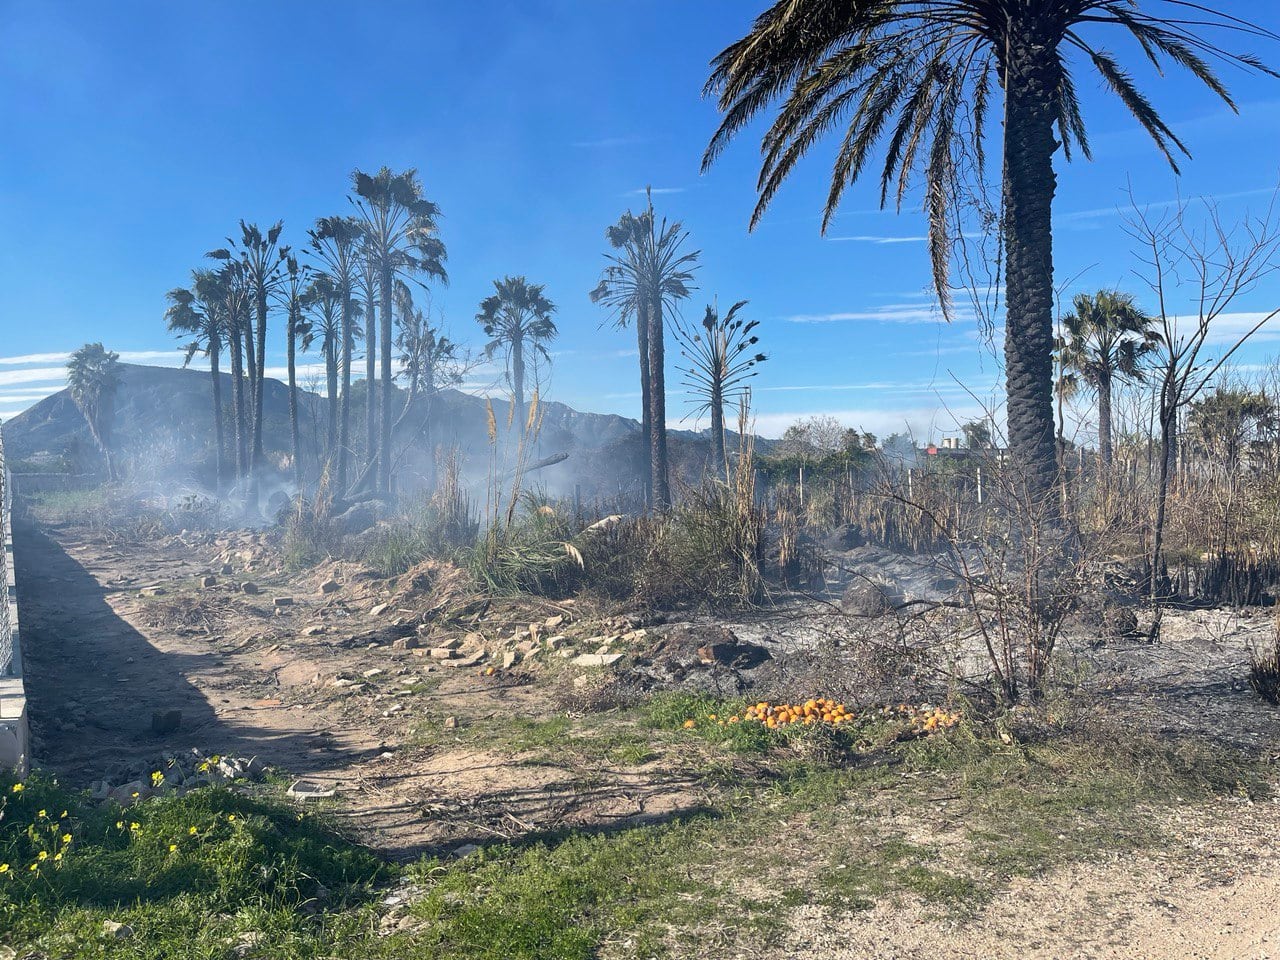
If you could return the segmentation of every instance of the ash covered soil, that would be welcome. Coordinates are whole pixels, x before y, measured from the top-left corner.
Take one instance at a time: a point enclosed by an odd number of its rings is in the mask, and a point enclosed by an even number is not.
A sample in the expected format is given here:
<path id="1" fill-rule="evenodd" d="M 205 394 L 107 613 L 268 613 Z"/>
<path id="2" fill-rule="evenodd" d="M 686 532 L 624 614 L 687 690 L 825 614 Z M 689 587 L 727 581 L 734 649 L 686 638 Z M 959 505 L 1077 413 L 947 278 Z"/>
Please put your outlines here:
<path id="1" fill-rule="evenodd" d="M 290 574 L 262 532 L 192 533 L 128 543 L 81 524 L 39 525 L 27 517 L 15 526 L 19 594 L 36 762 L 69 784 L 108 793 L 146 792 L 148 771 L 169 768 L 172 782 L 199 777 L 197 761 L 216 755 L 241 762 L 232 772 L 335 795 L 327 807 L 349 832 L 391 858 L 406 859 L 504 840 L 549 837 L 567 829 L 607 831 L 710 808 L 718 788 L 688 752 L 654 740 L 611 703 L 673 686 L 781 698 L 825 682 L 831 695 L 852 700 L 872 679 L 890 693 L 938 689 L 928 671 L 882 671 L 883 663 L 848 660 L 854 634 L 877 631 L 890 654 L 919 640 L 908 629 L 874 620 L 852 626 L 831 601 L 851 578 L 893 565 L 922 595 L 948 587 L 911 574 L 906 560 L 851 550 L 835 567 L 829 598 L 788 599 L 771 610 L 726 619 L 646 617 L 575 601 L 481 599 L 448 566 L 426 563 L 395 579 L 377 577 L 357 564 L 331 563 L 302 575 Z M 1166 851 L 1118 852 L 1107 861 L 1064 865 L 1032 879 L 1018 879 L 962 922 L 906 895 L 861 911 L 834 913 L 810 903 L 788 912 L 777 956 L 1280 958 L 1280 854 L 1274 829 L 1280 805 L 1227 798 L 1159 818 L 1175 841 Z M 1274 758 L 1280 751 L 1280 713 L 1246 690 L 1247 650 L 1273 635 L 1269 612 L 1166 612 L 1159 644 L 1115 639 L 1099 645 L 1087 631 L 1065 637 L 1061 670 L 1090 706 L 1162 737 L 1198 736 Z M 910 837 L 944 850 L 962 809 L 941 803 L 910 815 Z M 752 953 L 741 932 L 724 931 L 698 955 L 732 957 Z M 590 715 L 602 736 L 579 742 L 562 719 Z M 961 645 L 948 653 L 953 664 L 973 655 Z"/>

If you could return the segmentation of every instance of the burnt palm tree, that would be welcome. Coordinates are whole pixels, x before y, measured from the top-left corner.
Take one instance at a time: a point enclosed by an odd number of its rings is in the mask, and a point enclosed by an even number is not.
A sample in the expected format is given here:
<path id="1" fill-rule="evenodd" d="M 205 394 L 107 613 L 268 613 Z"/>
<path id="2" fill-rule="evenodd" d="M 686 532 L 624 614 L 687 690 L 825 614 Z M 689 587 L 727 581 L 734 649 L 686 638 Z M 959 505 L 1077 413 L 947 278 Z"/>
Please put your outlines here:
<path id="1" fill-rule="evenodd" d="M 252 348 L 249 289 L 244 280 L 241 262 L 233 259 L 225 261 L 220 269 L 212 272 L 211 288 L 220 299 L 225 339 L 231 362 L 232 414 L 234 460 L 237 480 L 246 479 L 249 469 L 249 417 L 247 406 L 245 375 L 246 344 Z"/>
<path id="2" fill-rule="evenodd" d="M 706 92 L 716 98 L 724 116 L 706 151 L 704 168 L 754 119 L 777 103 L 777 113 L 764 135 L 753 227 L 800 158 L 830 130 L 842 130 L 821 226 L 825 233 L 849 185 L 862 177 L 876 146 L 885 143 L 878 179 L 882 206 L 892 197 L 901 205 L 916 174 L 923 174 L 935 289 L 946 311 L 955 212 L 966 182 L 982 182 L 993 85 L 1003 88 L 1001 228 L 1003 232 L 1006 322 L 1005 353 L 1008 432 L 1013 456 L 1026 473 L 1029 491 L 1039 500 L 1053 488 L 1055 475 L 1054 422 L 1051 397 L 1054 299 L 1051 212 L 1055 187 L 1054 154 L 1091 154 L 1071 68 L 1073 58 L 1090 64 L 1173 166 L 1186 148 L 1112 54 L 1098 46 L 1095 34 L 1110 26 L 1129 36 L 1158 69 L 1168 62 L 1183 67 L 1229 105 L 1235 106 L 1209 61 L 1266 70 L 1254 57 L 1226 52 L 1205 39 L 1210 28 L 1275 39 L 1275 34 L 1186 0 L 1020 0 L 780 0 L 758 17 L 749 33 L 714 58 Z M 1147 11 L 1153 7 L 1168 13 L 1163 19 Z"/>
<path id="3" fill-rule="evenodd" d="M 362 311 L 357 303 L 348 303 L 345 322 L 343 318 L 344 297 L 339 287 L 330 274 L 317 272 L 303 294 L 301 304 L 310 318 L 306 343 L 308 347 L 318 338 L 326 375 L 327 426 L 325 459 L 328 469 L 335 470 L 338 459 L 339 392 L 340 374 L 345 339 L 347 351 L 361 334 L 358 323 Z"/>
<path id="4" fill-rule="evenodd" d="M 368 247 L 368 254 L 376 264 L 380 296 L 379 315 L 381 398 L 379 456 L 376 487 L 382 496 L 389 496 L 391 459 L 392 321 L 393 280 L 399 275 L 416 274 L 447 282 L 444 262 L 447 256 L 445 246 L 438 236 L 439 207 L 424 197 L 416 170 L 410 169 L 398 174 L 383 166 L 375 176 L 357 170 L 351 175 L 355 196 L 350 199 L 357 209 Z"/>
<path id="5" fill-rule="evenodd" d="M 377 367 L 377 309 L 379 269 L 376 259 L 371 256 L 369 246 L 364 242 L 361 247 L 357 280 L 357 286 L 364 303 L 365 326 L 365 354 L 366 456 L 367 464 L 374 464 L 378 443 L 378 405 L 375 391 Z"/>
<path id="6" fill-rule="evenodd" d="M 290 427 L 296 492 L 301 497 L 304 483 L 299 425 L 296 365 L 296 354 L 300 345 L 305 349 L 310 343 L 310 325 L 304 309 L 304 299 L 309 277 L 309 268 L 300 264 L 295 256 L 286 247 L 284 283 L 279 292 L 279 298 L 286 312 L 287 364 Z"/>
<path id="7" fill-rule="evenodd" d="M 84 417 L 91 434 L 105 457 L 109 481 L 116 481 L 117 473 L 112 443 L 116 394 L 119 384 L 118 353 L 105 350 L 101 342 L 86 344 L 71 354 L 67 364 L 67 382 L 72 399 Z"/>
<path id="8" fill-rule="evenodd" d="M 748 389 L 748 380 L 757 374 L 756 366 L 767 359 L 765 354 L 752 351 L 760 339 L 753 332 L 760 321 L 745 321 L 738 313 L 749 301 L 738 301 L 722 317 L 714 305 L 708 305 L 700 327 L 690 328 L 678 322 L 674 326 L 684 360 L 685 384 L 694 397 L 695 413 L 709 412 L 711 425 L 712 471 L 718 477 L 724 477 L 727 463 L 724 421 L 724 408 L 726 401 L 742 397 Z"/>
<path id="9" fill-rule="evenodd" d="M 256 501 L 258 474 L 263 468 L 263 433 L 265 362 L 269 301 L 283 281 L 284 250 L 277 245 L 283 228 L 279 220 L 264 233 L 258 226 L 240 220 L 241 237 L 239 241 L 228 238 L 229 247 L 211 251 L 209 257 L 226 261 L 238 258 L 242 279 L 248 291 L 251 318 L 244 331 L 251 389 L 252 436 L 250 462 L 251 502 Z"/>
<path id="10" fill-rule="evenodd" d="M 525 277 L 509 277 L 494 282 L 495 293 L 481 301 L 476 319 L 490 340 L 485 349 L 486 355 L 504 354 L 506 361 L 506 377 L 512 392 L 513 420 L 523 430 L 524 416 L 526 370 L 529 359 L 539 356 L 549 362 L 550 356 L 545 345 L 559 334 L 553 319 L 556 307 L 545 295 L 545 285 L 529 283 Z"/>
<path id="11" fill-rule="evenodd" d="M 1142 361 L 1158 347 L 1161 337 L 1151 328 L 1155 320 L 1139 308 L 1131 295 L 1111 290 L 1101 290 L 1094 294 L 1082 293 L 1073 298 L 1073 310 L 1062 318 L 1062 331 L 1055 343 L 1063 373 L 1059 380 L 1059 391 L 1066 397 L 1083 386 L 1096 390 L 1098 397 L 1099 453 L 1103 464 L 1112 464 L 1112 395 L 1114 382 L 1143 379 Z"/>
<path id="12" fill-rule="evenodd" d="M 333 463 L 337 490 L 345 493 L 349 444 L 351 376 L 352 351 L 355 340 L 353 333 L 353 290 L 361 274 L 363 234 L 360 222 L 352 217 L 321 217 L 308 233 L 313 254 L 324 264 L 325 271 L 331 279 L 339 305 L 340 324 L 345 331 L 335 342 L 339 345 L 341 382 L 340 410 L 335 421 L 337 433 L 337 459 Z M 330 402 L 336 402 L 339 395 L 333 394 Z"/>
<path id="13" fill-rule="evenodd" d="M 184 345 L 184 367 L 188 366 L 196 355 L 202 355 L 210 361 L 215 449 L 215 484 L 220 492 L 225 479 L 224 459 L 225 455 L 220 363 L 222 350 L 229 332 L 226 316 L 226 296 L 217 272 L 206 270 L 192 270 L 192 284 L 190 288 L 176 288 L 165 294 L 169 305 L 165 312 L 166 323 L 171 332 L 193 338 Z"/>
<path id="14" fill-rule="evenodd" d="M 691 294 L 693 275 L 700 252 L 683 250 L 688 235 L 679 222 L 657 221 L 650 196 L 647 209 L 637 217 L 628 211 L 605 235 L 616 252 L 606 255 L 607 264 L 597 287 L 591 293 L 592 300 L 610 307 L 618 326 L 635 321 L 641 368 L 642 424 L 649 460 L 645 499 L 662 508 L 670 503 L 665 404 L 665 313 Z"/>

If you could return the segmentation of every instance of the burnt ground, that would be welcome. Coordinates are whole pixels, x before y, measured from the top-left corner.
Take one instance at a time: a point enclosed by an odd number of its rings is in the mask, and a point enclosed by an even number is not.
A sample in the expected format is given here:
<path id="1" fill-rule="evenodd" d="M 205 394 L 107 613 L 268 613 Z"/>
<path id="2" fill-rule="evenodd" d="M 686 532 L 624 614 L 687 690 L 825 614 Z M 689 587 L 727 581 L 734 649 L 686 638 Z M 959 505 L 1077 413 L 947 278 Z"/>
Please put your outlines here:
<path id="1" fill-rule="evenodd" d="M 544 837 L 568 829 L 605 832 L 697 811 L 715 799 L 702 767 L 612 710 L 598 714 L 606 750 L 581 748 L 557 719 L 595 717 L 559 657 L 501 668 L 521 625 L 555 621 L 572 648 L 590 653 L 586 639 L 627 630 L 601 612 L 527 600 L 522 607 L 477 608 L 446 580 L 427 576 L 388 582 L 333 565 L 304 576 L 290 576 L 255 534 L 186 535 L 123 543 L 87 525 L 35 525 L 28 519 L 14 529 L 36 763 L 75 786 L 130 780 L 174 753 L 258 757 L 287 780 L 300 776 L 338 791 L 326 809 L 352 833 L 388 856 L 406 859 L 467 844 Z M 1117 854 L 1106 861 L 1064 865 L 1040 877 L 1017 880 L 963 923 L 909 897 L 887 900 L 866 911 L 833 913 L 812 903 L 788 912 L 774 953 L 780 956 L 971 957 L 1280 958 L 1280 856 L 1274 834 L 1276 804 L 1226 800 L 1208 808 L 1185 809 L 1169 826 L 1178 849 Z M 1167 613 L 1160 643 L 1067 641 L 1061 669 L 1097 705 L 1159 735 L 1206 737 L 1269 756 L 1280 751 L 1280 714 L 1244 690 L 1246 650 L 1273 635 L 1271 612 L 1200 611 Z M 833 630 L 831 608 L 819 604 L 800 617 L 795 609 L 730 624 L 737 636 L 799 661 Z M 957 829 L 944 806 L 916 811 L 903 826 L 914 841 L 947 850 Z M 434 660 L 429 649 L 479 633 L 492 656 L 464 667 Z M 738 958 L 752 953 L 748 931 L 725 930 L 720 945 L 700 955 Z M 151 714 L 174 710 L 183 713 L 178 731 L 156 734 Z M 828 841 L 798 833 L 787 840 L 798 849 L 822 850 Z M 325 594 L 319 585 L 332 577 L 339 586 Z"/>
<path id="2" fill-rule="evenodd" d="M 39 527 L 26 520 L 15 527 L 20 602 L 36 764 L 79 787 L 104 779 L 114 786 L 145 775 L 170 755 L 257 757 L 287 778 L 298 777 L 338 791 L 335 813 L 366 842 L 392 857 L 406 858 L 467 843 L 554 832 L 565 828 L 610 829 L 700 808 L 705 796 L 694 772 L 646 758 L 632 765 L 560 750 L 551 759 L 537 729 L 558 711 L 545 692 L 516 670 L 485 675 L 484 663 L 464 667 L 435 662 L 425 646 L 461 637 L 462 631 L 439 630 L 418 649 L 396 649 L 391 638 L 414 631 L 398 628 L 394 610 L 370 612 L 386 601 L 373 587 L 347 582 L 330 595 L 253 560 L 204 589 L 199 580 L 220 567 L 224 549 L 173 537 L 140 546 L 114 544 L 81 527 Z M 153 712 L 182 711 L 181 728 L 161 735 L 152 730 Z M 238 588 L 247 580 L 262 591 L 250 596 Z M 142 588 L 157 586 L 163 594 L 142 597 Z M 278 596 L 293 598 L 288 607 L 274 607 Z"/>

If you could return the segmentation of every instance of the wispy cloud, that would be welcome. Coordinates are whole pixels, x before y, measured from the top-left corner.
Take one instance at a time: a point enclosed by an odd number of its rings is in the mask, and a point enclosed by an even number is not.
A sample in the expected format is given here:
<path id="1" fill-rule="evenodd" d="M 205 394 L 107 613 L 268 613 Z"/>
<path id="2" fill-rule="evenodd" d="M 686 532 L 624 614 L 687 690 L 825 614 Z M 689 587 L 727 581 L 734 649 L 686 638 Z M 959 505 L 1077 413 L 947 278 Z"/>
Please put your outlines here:
<path id="1" fill-rule="evenodd" d="M 896 303 L 858 311 L 844 311 L 816 314 L 800 314 L 784 317 L 786 322 L 804 324 L 819 324 L 845 322 L 869 322 L 907 324 L 940 323 L 944 321 L 941 310 L 935 306 L 918 303 Z M 957 304 L 951 321 L 969 321 L 973 319 L 973 309 Z"/>
<path id="2" fill-rule="evenodd" d="M 65 367 L 36 367 L 24 369 L 0 371 L 0 385 L 25 384 L 30 384 L 46 382 L 56 382 L 60 384 L 65 381 L 66 373 Z"/>
<path id="3" fill-rule="evenodd" d="M 651 192 L 654 195 L 662 195 L 677 194 L 686 192 L 688 188 L 684 187 L 645 187 L 631 190 L 623 194 L 623 196 L 644 196 Z"/>
<path id="4" fill-rule="evenodd" d="M 871 235 L 849 235 L 847 236 L 832 236 L 825 239 L 834 242 L 857 242 L 881 245 L 913 243 L 927 242 L 927 235 L 901 236 Z"/>
<path id="5" fill-rule="evenodd" d="M 1156 211 L 1174 208 L 1180 205 L 1198 202 L 1216 202 L 1229 200 L 1272 195 L 1277 192 L 1276 186 L 1246 190 L 1179 197 L 1150 202 L 1136 201 L 1133 205 L 1127 201 L 1110 206 L 1067 212 L 1054 217 L 1061 222 L 1076 223 L 1102 218 L 1125 215 L 1131 212 L 1136 204 L 1137 210 Z"/>

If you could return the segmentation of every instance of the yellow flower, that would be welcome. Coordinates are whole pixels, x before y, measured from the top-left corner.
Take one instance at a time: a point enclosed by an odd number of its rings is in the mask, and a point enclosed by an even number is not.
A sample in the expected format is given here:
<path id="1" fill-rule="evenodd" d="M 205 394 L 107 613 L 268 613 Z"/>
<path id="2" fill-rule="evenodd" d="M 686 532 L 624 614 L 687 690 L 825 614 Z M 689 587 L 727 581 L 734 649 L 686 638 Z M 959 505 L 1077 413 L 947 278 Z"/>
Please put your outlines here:
<path id="1" fill-rule="evenodd" d="M 165 777 L 163 773 L 159 771 L 156 771 L 151 773 L 151 782 L 154 787 L 158 787 L 163 784 Z"/>
<path id="2" fill-rule="evenodd" d="M 28 867 L 29 871 L 34 872 L 38 871 L 38 863 L 33 863 Z"/>
<path id="3" fill-rule="evenodd" d="M 55 854 L 53 858 L 55 862 L 59 862 L 63 860 L 63 853 L 60 852 Z"/>
<path id="4" fill-rule="evenodd" d="M 45 851 L 40 851 L 37 856 L 37 861 L 43 861 L 48 859 L 49 854 Z"/>
<path id="5" fill-rule="evenodd" d="M 188 834 L 193 836 L 197 834 L 197 828 L 194 826 L 190 826 L 188 829 Z"/>
<path id="6" fill-rule="evenodd" d="M 213 764 L 217 764 L 221 759 L 220 755 L 215 754 L 209 758 L 209 762 Z"/>
<path id="7" fill-rule="evenodd" d="M 116 829 L 123 830 L 125 825 L 123 821 L 116 821 Z"/>
<path id="8" fill-rule="evenodd" d="M 10 865 L 7 863 L 0 863 L 0 874 L 4 873 L 8 873 L 10 870 Z"/>
<path id="9" fill-rule="evenodd" d="M 40 809 L 37 814 L 38 819 L 43 819 L 47 817 L 47 811 L 44 809 Z"/>
<path id="10" fill-rule="evenodd" d="M 25 788 L 24 784 L 20 783 L 15 783 L 12 788 L 12 793 L 16 794 L 22 792 Z"/>
<path id="11" fill-rule="evenodd" d="M 206 761 L 199 764 L 198 769 L 201 772 L 208 772 L 210 768 L 208 761 Z"/>
<path id="12" fill-rule="evenodd" d="M 140 824 L 136 822 L 131 822 L 129 828 L 132 831 L 140 831 Z"/>
<path id="13" fill-rule="evenodd" d="M 176 852 L 178 848 L 176 844 L 171 843 L 169 846 L 169 852 Z"/>
<path id="14" fill-rule="evenodd" d="M 62 835 L 62 844 L 69 844 L 72 840 L 72 835 L 68 833 Z"/>
<path id="15" fill-rule="evenodd" d="M 63 810 L 60 816 L 60 819 L 64 819 L 68 817 L 68 810 Z"/>
<path id="16" fill-rule="evenodd" d="M 230 814 L 227 818 L 228 822 L 231 823 L 235 822 L 236 818 L 234 814 Z"/>

